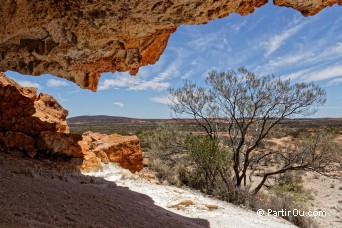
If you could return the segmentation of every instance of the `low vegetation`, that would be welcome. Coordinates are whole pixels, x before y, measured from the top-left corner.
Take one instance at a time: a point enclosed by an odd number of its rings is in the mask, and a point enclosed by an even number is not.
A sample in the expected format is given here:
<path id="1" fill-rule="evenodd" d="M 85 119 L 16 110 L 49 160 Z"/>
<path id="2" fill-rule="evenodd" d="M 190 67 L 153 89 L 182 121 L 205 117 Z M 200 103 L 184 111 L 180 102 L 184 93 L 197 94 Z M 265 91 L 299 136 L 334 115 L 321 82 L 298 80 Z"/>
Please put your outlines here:
<path id="1" fill-rule="evenodd" d="M 221 72 L 211 71 L 206 80 L 208 88 L 198 86 L 189 80 L 185 81 L 183 87 L 176 89 L 170 89 L 170 96 L 173 102 L 169 107 L 177 114 L 186 114 L 191 116 L 203 129 L 211 140 L 215 141 L 219 139 L 219 132 L 225 132 L 227 140 L 223 143 L 232 151 L 232 175 L 221 176 L 225 179 L 232 178 L 237 188 L 247 187 L 247 179 L 253 177 L 246 172 L 250 169 L 263 168 L 262 180 L 252 191 L 256 195 L 270 176 L 277 175 L 292 170 L 317 169 L 321 167 L 320 156 L 313 150 L 294 150 L 290 153 L 284 153 L 280 151 L 258 150 L 273 128 L 284 119 L 291 116 L 305 116 L 315 113 L 316 107 L 325 103 L 325 91 L 312 83 L 301 83 L 291 84 L 289 80 L 283 80 L 272 75 L 259 76 L 243 68 L 239 68 L 238 71 Z M 263 164 L 276 159 L 279 166 L 273 166 L 273 169 L 268 169 L 268 165 Z M 218 124 L 223 120 L 225 124 Z"/>
<path id="2" fill-rule="evenodd" d="M 283 80 L 272 75 L 262 76 L 257 75 L 243 68 L 239 68 L 238 71 L 221 72 L 211 71 L 206 79 L 207 87 L 201 87 L 187 79 L 181 88 L 175 89 L 170 89 L 170 96 L 173 102 L 169 107 L 178 115 L 190 115 L 205 132 L 205 136 L 198 136 L 188 135 L 184 142 L 185 151 L 191 163 L 188 164 L 188 174 L 181 174 L 187 177 L 187 185 L 199 189 L 208 194 L 212 194 L 222 199 L 254 209 L 262 208 L 266 205 L 271 209 L 271 205 L 263 202 L 276 202 L 273 207 L 281 205 L 281 208 L 290 210 L 303 207 L 301 203 L 307 200 L 307 194 L 301 184 L 301 178 L 296 175 L 295 171 L 308 170 L 324 173 L 330 172 L 335 168 L 333 164 L 341 150 L 337 146 L 331 133 L 325 129 L 303 134 L 299 132 L 283 142 L 270 146 L 270 134 L 275 132 L 279 123 L 289 117 L 303 117 L 316 113 L 317 107 L 325 103 L 325 91 L 312 83 L 299 83 L 291 84 L 289 80 Z M 313 223 L 304 217 L 284 217 L 302 227 L 311 227 Z M 268 186 L 271 190 L 261 201 L 259 192 L 264 186 Z M 255 172 L 259 173 L 256 179 Z"/>
<path id="3" fill-rule="evenodd" d="M 105 130 L 127 134 L 137 134 L 141 140 L 141 144 L 150 159 L 150 166 L 155 172 L 160 182 L 181 186 L 188 186 L 232 203 L 255 210 L 261 209 L 284 210 L 290 211 L 294 209 L 306 210 L 306 205 L 312 198 L 312 194 L 304 188 L 301 176 L 304 171 L 313 171 L 324 175 L 339 176 L 337 160 L 341 158 L 341 146 L 336 142 L 336 138 L 341 132 L 341 123 L 330 120 L 298 119 L 294 121 L 290 118 L 304 117 L 314 113 L 325 101 L 325 91 L 312 83 L 301 83 L 291 84 L 289 80 L 284 81 L 272 75 L 260 76 L 241 68 L 237 71 L 221 72 L 211 71 L 207 78 L 208 87 L 201 87 L 190 81 L 185 81 L 183 87 L 176 89 L 170 89 L 170 96 L 174 102 L 169 106 L 180 118 L 183 113 L 193 118 L 168 121 L 139 121 L 125 122 L 126 129 L 118 128 L 118 124 L 107 124 Z M 287 215 L 283 217 L 300 227 L 316 227 L 315 223 L 308 217 Z M 81 132 L 86 130 L 87 125 L 82 124 Z M 69 124 L 72 130 L 76 125 Z M 329 128 L 321 126 L 329 124 Z"/>
<path id="4" fill-rule="evenodd" d="M 174 124 L 168 125 L 160 124 L 157 129 L 140 135 L 140 138 L 144 146 L 143 150 L 149 154 L 152 169 L 156 172 L 161 183 L 166 181 L 168 183 L 179 186 L 188 186 L 197 189 L 221 199 L 253 210 L 264 209 L 280 210 L 285 209 L 288 211 L 295 209 L 306 210 L 306 203 L 313 199 L 310 191 L 304 188 L 301 176 L 304 171 L 299 172 L 293 171 L 282 173 L 270 179 L 265 186 L 264 190 L 256 195 L 251 191 L 253 183 L 248 181 L 245 188 L 240 188 L 236 187 L 231 170 L 232 163 L 231 158 L 231 151 L 220 142 L 216 141 L 212 141 L 209 137 L 202 135 L 190 133 L 180 129 Z M 284 150 L 286 147 L 289 153 L 296 147 L 290 145 L 300 145 L 310 148 L 314 143 L 320 150 L 324 149 L 324 145 L 337 145 L 326 139 L 330 137 L 333 138 L 329 132 L 323 131 L 326 137 L 313 137 L 313 133 L 307 132 L 302 134 L 296 138 L 291 138 L 291 144 L 285 144 L 280 147 Z M 314 221 L 307 217 L 297 217 L 288 215 L 283 217 L 301 227 L 316 227 Z M 256 170 L 252 175 L 254 179 L 261 179 Z M 268 160 L 270 169 L 276 161 Z M 320 135 L 323 134 L 320 130 L 316 132 Z M 274 143 L 270 143 L 275 150 Z M 250 173 L 254 170 L 249 169 Z M 336 148 L 337 151 L 341 149 Z"/>

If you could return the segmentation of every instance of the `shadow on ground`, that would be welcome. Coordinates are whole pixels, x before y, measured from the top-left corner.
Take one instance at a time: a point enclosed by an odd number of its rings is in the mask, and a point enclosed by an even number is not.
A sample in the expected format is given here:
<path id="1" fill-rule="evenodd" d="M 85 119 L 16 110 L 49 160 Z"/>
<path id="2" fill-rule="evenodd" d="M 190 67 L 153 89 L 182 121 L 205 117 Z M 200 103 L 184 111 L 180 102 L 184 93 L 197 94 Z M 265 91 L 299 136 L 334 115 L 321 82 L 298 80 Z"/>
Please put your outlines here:
<path id="1" fill-rule="evenodd" d="M 209 227 L 209 221 L 185 217 L 156 206 L 151 198 L 145 195 L 131 191 L 127 188 L 118 186 L 101 178 L 87 177 L 74 170 L 71 163 L 62 159 L 46 159 L 36 160 L 25 158 L 14 157 L 1 152 L 0 157 L 0 227 L 97 227 L 159 227 Z"/>

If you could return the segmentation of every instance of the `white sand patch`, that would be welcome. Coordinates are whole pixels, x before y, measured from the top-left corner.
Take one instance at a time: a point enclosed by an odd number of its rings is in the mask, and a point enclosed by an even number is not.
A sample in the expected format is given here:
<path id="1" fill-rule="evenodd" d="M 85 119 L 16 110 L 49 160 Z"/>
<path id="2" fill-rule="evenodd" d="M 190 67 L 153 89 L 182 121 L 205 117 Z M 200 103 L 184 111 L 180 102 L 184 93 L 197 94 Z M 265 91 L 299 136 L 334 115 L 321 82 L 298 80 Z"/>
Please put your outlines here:
<path id="1" fill-rule="evenodd" d="M 275 227 L 279 228 L 286 227 L 296 227 L 283 219 L 271 216 L 258 216 L 255 212 L 244 209 L 226 202 L 215 199 L 205 195 L 198 191 L 182 188 L 178 188 L 174 186 L 159 185 L 142 178 L 138 175 L 132 174 L 128 171 L 119 167 L 115 164 L 103 164 L 103 171 L 85 173 L 83 174 L 97 177 L 101 177 L 109 181 L 115 182 L 118 186 L 127 187 L 132 191 L 147 195 L 152 198 L 154 204 L 177 214 L 193 218 L 201 218 L 209 221 L 211 228 L 240 227 Z"/>

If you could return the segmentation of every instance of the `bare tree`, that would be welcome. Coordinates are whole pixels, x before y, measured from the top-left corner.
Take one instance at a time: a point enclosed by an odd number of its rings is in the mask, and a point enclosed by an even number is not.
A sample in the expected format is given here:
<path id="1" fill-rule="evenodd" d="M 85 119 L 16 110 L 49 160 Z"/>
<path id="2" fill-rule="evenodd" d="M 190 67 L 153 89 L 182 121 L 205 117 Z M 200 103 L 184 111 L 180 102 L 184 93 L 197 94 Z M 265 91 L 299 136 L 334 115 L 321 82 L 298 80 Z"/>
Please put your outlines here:
<path id="1" fill-rule="evenodd" d="M 182 114 L 186 113 L 192 115 L 197 122 L 204 128 L 209 136 L 217 135 L 213 129 L 217 129 L 218 123 L 218 118 L 226 120 L 223 130 L 227 133 L 228 137 L 227 145 L 232 151 L 232 155 L 234 179 L 237 187 L 240 188 L 242 184 L 246 187 L 247 170 L 255 165 L 262 160 L 269 156 L 274 156 L 273 152 L 263 152 L 257 149 L 261 143 L 275 126 L 283 119 L 295 116 L 299 117 L 311 115 L 317 111 L 316 107 L 325 103 L 325 91 L 312 83 L 299 83 L 291 84 L 289 80 L 283 80 L 273 75 L 259 76 L 243 68 L 240 68 L 236 71 L 223 72 L 211 71 L 206 80 L 208 88 L 202 88 L 187 80 L 182 87 L 178 89 L 170 89 L 170 96 L 174 102 L 169 107 L 178 114 Z M 288 170 L 300 169 L 300 166 L 296 166 L 297 159 L 293 159 L 290 164 L 277 171 L 272 172 L 275 174 Z M 272 173 L 264 173 L 262 184 L 255 189 L 256 193 Z M 282 156 L 281 151 L 277 155 Z"/>
<path id="2" fill-rule="evenodd" d="M 169 92 L 172 103 L 170 106 L 173 111 L 177 114 L 187 114 L 191 116 L 205 131 L 208 136 L 213 140 L 217 138 L 217 123 L 214 119 L 218 117 L 218 111 L 217 107 L 215 103 L 215 97 L 206 90 L 200 87 L 193 83 L 189 80 L 185 80 L 182 88 L 176 89 L 170 88 Z"/>

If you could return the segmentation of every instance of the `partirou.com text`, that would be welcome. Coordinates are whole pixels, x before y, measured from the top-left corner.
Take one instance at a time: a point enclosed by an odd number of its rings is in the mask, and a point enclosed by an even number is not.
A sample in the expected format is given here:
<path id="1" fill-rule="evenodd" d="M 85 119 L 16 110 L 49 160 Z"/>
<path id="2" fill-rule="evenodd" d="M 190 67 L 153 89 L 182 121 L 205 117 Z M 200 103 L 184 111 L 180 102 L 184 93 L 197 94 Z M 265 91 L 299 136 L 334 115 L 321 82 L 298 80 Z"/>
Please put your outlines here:
<path id="1" fill-rule="evenodd" d="M 321 216 L 325 217 L 326 216 L 326 212 L 324 211 L 318 210 L 320 211 L 305 211 L 297 209 L 289 210 L 284 209 L 278 210 L 266 209 L 268 210 L 259 209 L 258 211 L 257 209 L 257 214 L 261 216 L 277 216 L 281 217 L 290 216 L 297 216 L 316 217 Z"/>

